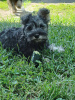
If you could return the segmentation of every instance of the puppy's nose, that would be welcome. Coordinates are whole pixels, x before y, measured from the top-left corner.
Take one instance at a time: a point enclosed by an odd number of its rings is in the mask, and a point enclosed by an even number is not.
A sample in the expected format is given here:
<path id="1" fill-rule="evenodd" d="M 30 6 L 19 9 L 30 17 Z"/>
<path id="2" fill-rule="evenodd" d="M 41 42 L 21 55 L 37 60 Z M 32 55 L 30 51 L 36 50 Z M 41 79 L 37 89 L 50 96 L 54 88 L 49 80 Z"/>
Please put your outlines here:
<path id="1" fill-rule="evenodd" d="M 37 34 L 36 33 L 35 38 L 39 38 L 39 34 Z"/>

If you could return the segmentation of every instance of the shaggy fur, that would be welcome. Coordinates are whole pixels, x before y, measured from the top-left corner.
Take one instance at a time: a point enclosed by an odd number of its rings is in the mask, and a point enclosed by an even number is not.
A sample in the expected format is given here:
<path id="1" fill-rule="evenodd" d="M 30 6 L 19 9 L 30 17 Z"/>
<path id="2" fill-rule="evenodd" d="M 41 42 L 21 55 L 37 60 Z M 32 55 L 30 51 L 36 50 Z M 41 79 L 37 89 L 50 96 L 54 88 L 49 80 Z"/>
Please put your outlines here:
<path id="1" fill-rule="evenodd" d="M 32 58 L 31 57 L 34 53 L 34 51 L 37 51 L 41 53 L 41 52 L 45 47 L 45 49 L 49 49 L 53 51 L 58 50 L 56 51 L 61 52 L 65 50 L 60 46 L 56 47 L 54 44 L 50 45 L 49 46 L 48 39 L 48 23 L 50 20 L 50 15 L 49 17 L 50 11 L 48 9 L 44 8 L 43 8 L 39 10 L 37 14 L 38 15 L 27 14 L 29 15 L 23 16 L 21 17 L 22 27 L 18 28 L 12 27 L 14 28 L 7 29 L 1 32 L 0 35 L 0 40 L 2 44 L 3 48 L 8 49 L 10 48 L 11 49 L 15 48 L 13 49 L 18 53 L 24 54 L 26 56 L 24 57 L 30 58 L 28 57 Z M 34 58 L 33 60 L 35 60 Z"/>
<path id="2" fill-rule="evenodd" d="M 16 13 L 17 10 L 16 7 L 19 8 L 21 8 L 22 4 L 22 0 L 7 0 L 9 7 L 12 8 L 13 13 Z"/>
<path id="3" fill-rule="evenodd" d="M 47 39 L 48 31 L 48 27 L 49 17 L 50 19 L 49 15 L 50 11 L 48 9 L 44 8 L 43 8 L 39 10 L 37 14 L 38 15 L 27 14 L 29 15 L 23 16 L 21 17 L 22 25 L 22 27 L 18 28 L 12 27 L 14 28 L 7 29 L 1 32 L 0 35 L 0 40 L 2 44 L 3 48 L 10 49 L 8 48 L 13 49 L 13 47 L 16 52 L 24 54 L 27 57 L 32 56 L 33 51 L 41 51 L 45 48 L 43 47 L 48 48 L 49 44 L 48 46 L 48 37 Z"/>

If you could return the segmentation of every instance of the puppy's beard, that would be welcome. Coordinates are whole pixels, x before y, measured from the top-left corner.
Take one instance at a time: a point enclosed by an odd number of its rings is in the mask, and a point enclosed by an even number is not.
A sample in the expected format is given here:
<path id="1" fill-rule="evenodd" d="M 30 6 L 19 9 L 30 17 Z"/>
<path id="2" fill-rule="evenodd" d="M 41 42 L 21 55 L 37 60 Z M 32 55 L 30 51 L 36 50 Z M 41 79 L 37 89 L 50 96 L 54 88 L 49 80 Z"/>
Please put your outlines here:
<path id="1" fill-rule="evenodd" d="M 35 42 L 42 42 L 47 40 L 47 37 L 45 36 L 41 36 L 40 34 L 39 38 L 35 38 L 35 36 L 33 36 L 27 39 L 28 42 L 34 41 Z"/>

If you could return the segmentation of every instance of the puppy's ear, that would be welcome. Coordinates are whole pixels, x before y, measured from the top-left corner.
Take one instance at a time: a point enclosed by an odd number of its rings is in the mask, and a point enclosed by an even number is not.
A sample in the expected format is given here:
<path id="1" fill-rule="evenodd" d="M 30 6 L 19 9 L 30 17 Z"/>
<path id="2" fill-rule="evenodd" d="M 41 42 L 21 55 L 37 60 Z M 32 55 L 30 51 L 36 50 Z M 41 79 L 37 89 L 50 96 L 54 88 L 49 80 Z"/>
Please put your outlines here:
<path id="1" fill-rule="evenodd" d="M 27 14 L 29 15 L 23 15 L 21 18 L 21 23 L 24 25 L 26 25 L 29 21 L 32 16 L 32 14 Z"/>
<path id="2" fill-rule="evenodd" d="M 38 14 L 38 16 L 42 18 L 48 23 L 50 20 L 50 11 L 48 10 L 49 9 L 43 8 L 39 10 L 37 14 Z"/>

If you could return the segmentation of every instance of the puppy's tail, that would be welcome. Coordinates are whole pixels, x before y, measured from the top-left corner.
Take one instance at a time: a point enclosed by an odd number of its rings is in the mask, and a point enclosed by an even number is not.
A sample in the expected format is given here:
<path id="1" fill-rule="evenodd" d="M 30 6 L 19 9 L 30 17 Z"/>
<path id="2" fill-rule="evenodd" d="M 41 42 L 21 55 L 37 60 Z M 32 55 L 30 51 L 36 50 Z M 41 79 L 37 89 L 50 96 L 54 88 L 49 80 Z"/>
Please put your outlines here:
<path id="1" fill-rule="evenodd" d="M 49 47 L 50 50 L 54 52 L 54 51 L 63 52 L 65 51 L 63 47 L 61 46 L 55 46 L 55 44 L 53 42 Z"/>

